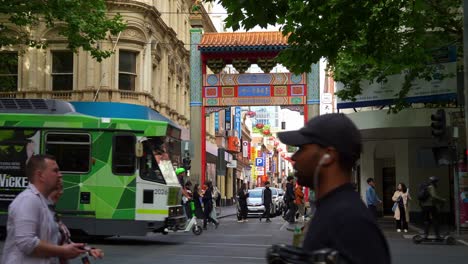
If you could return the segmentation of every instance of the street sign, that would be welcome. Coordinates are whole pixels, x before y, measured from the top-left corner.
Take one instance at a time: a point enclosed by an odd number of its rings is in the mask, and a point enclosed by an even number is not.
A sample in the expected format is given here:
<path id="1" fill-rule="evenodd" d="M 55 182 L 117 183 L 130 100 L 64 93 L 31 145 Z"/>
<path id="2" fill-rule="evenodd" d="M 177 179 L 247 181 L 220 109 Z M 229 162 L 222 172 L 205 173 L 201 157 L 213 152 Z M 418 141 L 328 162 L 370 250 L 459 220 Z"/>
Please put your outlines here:
<path id="1" fill-rule="evenodd" d="M 264 165 L 264 159 L 262 158 L 256 158 L 255 162 L 255 166 L 259 167 L 263 167 Z"/>
<path id="2" fill-rule="evenodd" d="M 226 164 L 227 169 L 228 168 L 237 168 L 237 160 L 233 160 L 229 162 Z"/>
<path id="3" fill-rule="evenodd" d="M 245 158 L 248 158 L 250 149 L 249 146 L 249 142 L 247 141 L 243 141 L 242 144 L 242 151 L 243 155 L 241 155 Z"/>
<path id="4" fill-rule="evenodd" d="M 265 167 L 257 167 L 256 170 L 257 170 L 257 174 L 258 176 L 262 176 L 265 175 L 264 168 Z"/>
<path id="5" fill-rule="evenodd" d="M 321 116 L 322 114 L 326 114 L 333 113 L 333 108 L 332 104 L 326 104 L 322 103 L 321 105 L 320 103 L 320 112 Z"/>
<path id="6" fill-rule="evenodd" d="M 333 95 L 330 93 L 322 93 L 321 98 L 322 98 L 321 103 L 330 104 L 331 104 L 333 99 Z"/>
<path id="7" fill-rule="evenodd" d="M 269 172 L 270 172 L 270 159 L 268 153 L 266 156 L 265 163 L 266 171 Z"/>

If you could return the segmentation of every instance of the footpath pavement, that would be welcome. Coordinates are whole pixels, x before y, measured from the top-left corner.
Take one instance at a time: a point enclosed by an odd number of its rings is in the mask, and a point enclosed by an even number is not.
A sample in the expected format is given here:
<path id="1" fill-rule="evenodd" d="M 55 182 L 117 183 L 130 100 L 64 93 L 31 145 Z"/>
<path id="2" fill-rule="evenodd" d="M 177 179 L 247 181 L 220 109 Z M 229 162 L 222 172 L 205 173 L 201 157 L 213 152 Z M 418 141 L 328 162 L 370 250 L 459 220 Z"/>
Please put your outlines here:
<path id="1" fill-rule="evenodd" d="M 401 236 L 406 239 L 412 239 L 414 235 L 423 234 L 423 228 L 417 224 L 411 223 L 409 225 L 409 233 L 399 233 L 396 231 L 394 218 L 391 216 L 386 216 L 378 219 L 378 223 L 381 228 L 386 236 L 392 237 L 396 237 Z M 451 231 L 448 232 L 441 227 L 441 234 L 448 234 L 455 238 L 459 243 L 468 246 L 468 234 L 464 234 L 458 235 Z"/>
<path id="2" fill-rule="evenodd" d="M 383 217 L 378 220 L 379 225 L 386 234 L 394 234 L 392 233 L 398 234 L 395 229 L 395 226 L 393 217 Z M 219 213 L 218 214 L 218 218 L 223 218 L 236 215 L 237 213 L 237 208 L 235 204 L 231 206 L 222 206 L 218 209 Z M 410 232 L 407 234 L 403 234 L 403 237 L 410 239 L 416 234 L 420 234 L 423 233 L 423 229 L 419 226 L 411 223 L 409 225 Z M 461 244 L 468 246 L 468 234 L 466 233 L 458 235 L 453 232 L 449 233 Z"/>
<path id="3" fill-rule="evenodd" d="M 449 234 L 455 238 L 458 242 L 467 246 L 468 246 L 468 233 L 462 233 L 459 235 L 457 235 L 455 231 L 450 231 Z M 421 234 L 424 232 L 423 227 L 415 224 L 410 223 L 409 226 L 410 229 L 413 230 L 418 233 Z M 444 232 L 443 228 L 442 227 L 441 232 L 443 234 L 448 232 Z M 433 230 L 432 228 L 431 231 Z"/>
<path id="4" fill-rule="evenodd" d="M 233 205 L 229 206 L 221 206 L 217 208 L 218 213 L 219 212 L 217 216 L 218 218 L 222 218 L 236 215 L 237 213 L 237 209 L 236 205 Z"/>

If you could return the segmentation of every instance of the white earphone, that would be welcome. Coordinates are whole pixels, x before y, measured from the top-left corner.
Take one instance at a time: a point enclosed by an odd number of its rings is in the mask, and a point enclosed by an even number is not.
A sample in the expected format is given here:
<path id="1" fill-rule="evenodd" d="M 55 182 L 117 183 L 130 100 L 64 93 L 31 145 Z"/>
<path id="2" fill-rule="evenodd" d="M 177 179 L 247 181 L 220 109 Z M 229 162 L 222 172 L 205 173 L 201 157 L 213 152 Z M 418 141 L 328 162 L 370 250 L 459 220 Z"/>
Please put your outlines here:
<path id="1" fill-rule="evenodd" d="M 331 158 L 330 154 L 324 154 L 320 160 L 319 163 L 319 165 L 322 165 L 326 162 Z"/>
<path id="2" fill-rule="evenodd" d="M 327 153 L 323 155 L 319 161 L 318 164 L 315 169 L 314 174 L 314 187 L 313 187 L 316 193 L 318 193 L 319 181 L 319 175 L 320 169 L 325 162 L 328 162 L 331 157 L 330 154 Z"/>

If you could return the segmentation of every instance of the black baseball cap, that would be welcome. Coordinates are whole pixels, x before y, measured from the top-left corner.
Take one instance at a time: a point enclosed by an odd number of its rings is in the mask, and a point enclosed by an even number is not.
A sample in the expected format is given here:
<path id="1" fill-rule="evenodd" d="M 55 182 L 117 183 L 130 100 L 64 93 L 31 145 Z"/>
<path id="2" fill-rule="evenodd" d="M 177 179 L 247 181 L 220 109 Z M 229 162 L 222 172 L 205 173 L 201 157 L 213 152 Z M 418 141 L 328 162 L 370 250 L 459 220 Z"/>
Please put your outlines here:
<path id="1" fill-rule="evenodd" d="M 345 115 L 340 113 L 333 113 L 318 116 L 311 119 L 300 129 L 295 131 L 279 132 L 278 136 L 281 142 L 287 145 L 296 146 L 301 146 L 307 144 L 316 144 L 323 147 L 334 147 L 338 153 L 352 159 L 354 162 L 359 159 L 362 148 L 361 135 L 355 124 Z"/>

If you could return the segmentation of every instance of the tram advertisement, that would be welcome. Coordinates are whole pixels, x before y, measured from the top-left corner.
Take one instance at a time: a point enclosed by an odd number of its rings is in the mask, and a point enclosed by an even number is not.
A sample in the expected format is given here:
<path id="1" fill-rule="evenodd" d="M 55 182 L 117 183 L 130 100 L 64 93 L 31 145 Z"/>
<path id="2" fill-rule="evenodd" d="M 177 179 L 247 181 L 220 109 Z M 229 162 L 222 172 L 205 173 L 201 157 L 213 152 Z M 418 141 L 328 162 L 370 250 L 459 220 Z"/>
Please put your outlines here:
<path id="1" fill-rule="evenodd" d="M 10 203 L 18 194 L 26 188 L 28 184 L 28 180 L 25 174 L 25 166 L 31 156 L 39 152 L 39 142 L 40 133 L 36 130 L 10 129 L 2 129 L 0 132 L 0 210 L 7 210 Z"/>

